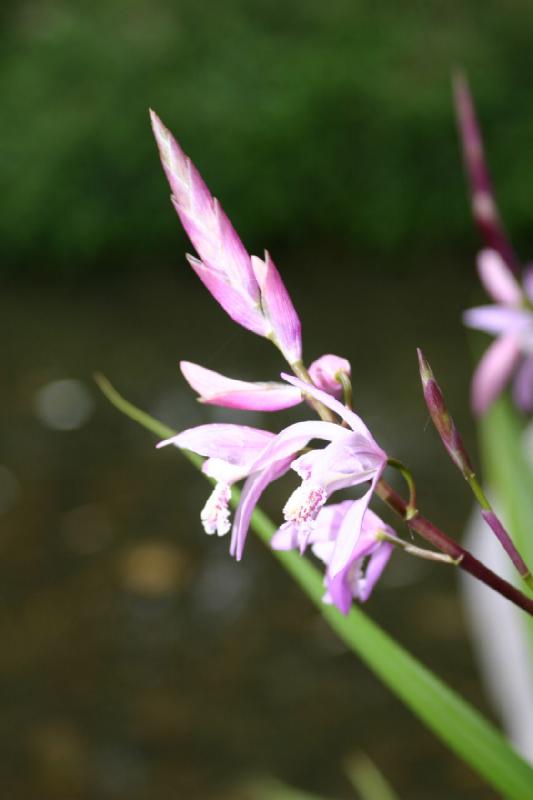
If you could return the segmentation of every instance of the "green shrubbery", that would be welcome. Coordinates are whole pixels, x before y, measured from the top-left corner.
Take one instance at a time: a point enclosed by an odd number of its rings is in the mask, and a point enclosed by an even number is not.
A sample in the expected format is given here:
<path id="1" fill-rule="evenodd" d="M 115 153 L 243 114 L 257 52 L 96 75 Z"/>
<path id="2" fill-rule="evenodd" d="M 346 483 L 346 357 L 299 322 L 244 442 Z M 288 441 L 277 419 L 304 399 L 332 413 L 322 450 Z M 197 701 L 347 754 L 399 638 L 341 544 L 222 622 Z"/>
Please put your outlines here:
<path id="1" fill-rule="evenodd" d="M 510 227 L 525 239 L 533 214 L 533 97 L 530 81 L 532 6 L 525 0 L 513 4 L 512 12 L 496 3 L 355 3 L 351 0 L 286 0 L 282 3 L 260 0 L 19 0 L 2 18 L 0 87 L 3 100 L 1 169 L 4 198 L 0 235 L 4 271 L 36 270 L 81 271 L 104 265 L 109 269 L 174 258 L 181 234 L 174 218 L 148 126 L 147 106 L 153 105 L 193 157 L 250 246 L 288 247 L 305 242 L 330 247 L 348 244 L 372 252 L 398 252 L 409 262 L 414 248 L 453 247 L 471 231 L 451 105 L 450 68 L 460 62 L 469 72 L 483 125 L 501 202 Z"/>

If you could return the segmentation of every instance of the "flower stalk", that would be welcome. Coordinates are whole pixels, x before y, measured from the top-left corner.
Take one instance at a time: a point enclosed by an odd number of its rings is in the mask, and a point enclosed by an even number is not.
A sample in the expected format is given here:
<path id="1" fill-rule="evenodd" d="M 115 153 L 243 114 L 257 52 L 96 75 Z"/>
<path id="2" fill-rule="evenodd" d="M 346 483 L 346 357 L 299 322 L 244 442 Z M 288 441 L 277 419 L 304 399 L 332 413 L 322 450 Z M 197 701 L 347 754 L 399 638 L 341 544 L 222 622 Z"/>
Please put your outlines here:
<path id="1" fill-rule="evenodd" d="M 376 535 L 376 540 L 387 542 L 401 549 L 408 554 L 418 557 L 424 560 L 435 561 L 452 565 L 457 566 L 462 559 L 453 559 L 449 555 L 413 545 L 400 538 L 391 535 L 384 531 L 379 531 Z"/>
<path id="2" fill-rule="evenodd" d="M 353 393 L 352 384 L 350 378 L 346 372 L 341 370 L 336 373 L 336 377 L 339 383 L 341 384 L 343 393 L 343 400 L 344 404 L 347 408 L 352 409 L 353 407 Z"/>
<path id="3" fill-rule="evenodd" d="M 306 399 L 323 421 L 337 422 L 337 419 L 334 413 L 321 402 L 310 395 L 306 395 Z M 305 383 L 313 385 L 313 381 L 305 365 L 301 359 L 291 364 L 291 368 L 296 376 Z"/>
<path id="4" fill-rule="evenodd" d="M 407 519 L 408 505 L 394 489 L 382 478 L 376 486 L 375 493 L 397 514 L 403 519 L 411 530 L 457 563 L 458 567 L 506 598 L 533 617 L 533 600 L 484 565 L 468 551 L 448 536 L 429 520 L 419 513 L 411 519 Z"/>
<path id="5" fill-rule="evenodd" d="M 406 483 L 409 490 L 409 499 L 406 508 L 406 520 L 412 519 L 418 513 L 416 505 L 416 485 L 411 471 L 400 461 L 394 458 L 388 457 L 388 465 L 399 471 Z"/>
<path id="6" fill-rule="evenodd" d="M 529 588 L 533 588 L 533 579 L 528 568 L 509 535 L 495 513 L 472 467 L 470 458 L 464 446 L 460 435 L 454 421 L 447 408 L 443 394 L 436 380 L 429 364 L 420 349 L 418 349 L 420 372 L 425 400 L 432 419 L 443 443 L 453 461 L 459 468 L 482 510 L 482 516 L 484 520 L 494 533 L 520 575 Z"/>

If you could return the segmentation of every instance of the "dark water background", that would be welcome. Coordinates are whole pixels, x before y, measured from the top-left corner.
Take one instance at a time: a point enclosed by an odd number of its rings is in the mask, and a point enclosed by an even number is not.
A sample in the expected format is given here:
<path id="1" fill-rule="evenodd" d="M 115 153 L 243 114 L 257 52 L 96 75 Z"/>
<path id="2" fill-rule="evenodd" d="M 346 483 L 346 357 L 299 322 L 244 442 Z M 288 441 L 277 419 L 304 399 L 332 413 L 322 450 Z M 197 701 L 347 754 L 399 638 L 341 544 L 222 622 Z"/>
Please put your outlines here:
<path id="1" fill-rule="evenodd" d="M 251 537 L 239 566 L 228 557 L 228 540 L 206 537 L 198 515 L 209 487 L 175 450 L 156 451 L 151 436 L 108 406 L 91 380 L 94 369 L 102 370 L 127 397 L 177 429 L 205 421 L 240 419 L 275 429 L 305 413 L 301 408 L 276 417 L 219 411 L 198 405 L 176 367 L 183 357 L 240 378 L 275 379 L 282 366 L 270 344 L 232 325 L 193 276 L 176 279 L 174 266 L 137 279 L 66 287 L 38 285 L 5 287 L 0 300 L 3 339 L 0 493 L 0 781 L 2 796 L 14 800 L 166 800 L 171 797 L 216 800 L 251 797 L 245 786 L 250 777 L 268 774 L 332 798 L 354 797 L 343 773 L 344 759 L 361 750 L 372 758 L 404 799 L 493 798 L 486 786 L 429 734 L 352 654 L 347 653 L 263 545 Z M 290 265 L 288 284 L 302 318 L 307 361 L 327 351 L 344 355 L 352 361 L 356 404 L 381 445 L 412 466 L 417 477 L 420 507 L 452 535 L 460 536 L 470 504 L 467 492 L 433 432 L 420 394 L 414 347 L 424 345 L 471 447 L 475 445 L 467 398 L 471 360 L 459 314 L 477 292 L 474 271 L 465 258 L 420 266 L 407 277 L 389 277 L 385 264 L 304 254 Z M 453 569 L 397 555 L 367 607 L 367 612 L 461 693 L 491 716 L 475 667 Z M 281 505 L 294 484 L 289 477 L 266 493 L 265 506 L 279 521 Z"/>

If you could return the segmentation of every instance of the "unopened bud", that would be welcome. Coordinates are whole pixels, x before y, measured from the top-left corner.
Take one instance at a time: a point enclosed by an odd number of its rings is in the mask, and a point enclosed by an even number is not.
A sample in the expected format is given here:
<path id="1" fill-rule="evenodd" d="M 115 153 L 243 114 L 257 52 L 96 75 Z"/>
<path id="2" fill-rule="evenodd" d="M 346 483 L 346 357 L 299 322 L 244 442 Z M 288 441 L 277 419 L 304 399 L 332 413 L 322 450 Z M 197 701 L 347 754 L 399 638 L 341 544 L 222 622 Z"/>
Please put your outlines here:
<path id="1" fill-rule="evenodd" d="M 349 381 L 351 373 L 351 367 L 349 362 L 344 358 L 331 354 L 327 354 L 322 356 L 310 364 L 308 371 L 314 385 L 330 394 L 338 399 L 342 397 L 344 384 L 342 378 L 343 374 Z"/>
<path id="2" fill-rule="evenodd" d="M 444 397 L 431 369 L 421 350 L 417 349 L 420 373 L 424 396 L 431 418 L 452 460 L 460 470 L 467 481 L 473 472 L 470 460 L 459 433 L 445 403 Z"/>
<path id="3" fill-rule="evenodd" d="M 518 261 L 500 218 L 485 157 L 482 137 L 473 100 L 466 77 L 460 71 L 454 75 L 454 99 L 464 162 L 469 184 L 473 216 L 483 239 L 488 247 L 497 251 L 510 271 L 515 274 L 519 272 Z"/>

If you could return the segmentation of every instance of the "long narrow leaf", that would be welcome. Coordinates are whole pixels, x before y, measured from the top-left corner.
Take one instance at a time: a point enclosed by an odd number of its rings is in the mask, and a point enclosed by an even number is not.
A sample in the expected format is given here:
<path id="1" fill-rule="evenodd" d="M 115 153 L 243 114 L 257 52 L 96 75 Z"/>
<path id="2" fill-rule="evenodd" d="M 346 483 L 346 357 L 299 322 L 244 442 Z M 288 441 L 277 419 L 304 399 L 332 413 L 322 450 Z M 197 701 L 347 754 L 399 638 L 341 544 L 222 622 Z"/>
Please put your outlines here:
<path id="1" fill-rule="evenodd" d="M 371 759 L 365 753 L 360 753 L 356 756 L 352 757 L 346 766 L 346 771 L 348 778 L 353 786 L 357 791 L 360 800 L 400 800 L 386 779 Z"/>
<path id="2" fill-rule="evenodd" d="M 324 590 L 321 574 L 308 560 L 293 552 L 272 551 L 324 616 L 331 627 L 348 647 L 361 658 L 374 673 L 452 750 L 475 770 L 504 797 L 510 800 L 527 800 L 533 796 L 533 768 L 517 755 L 501 734 L 470 705 L 419 662 L 383 631 L 358 607 L 353 607 L 347 616 L 342 615 L 335 607 L 321 602 Z M 160 437 L 171 437 L 174 432 L 124 400 L 103 377 L 98 377 L 97 382 L 108 399 L 121 411 Z M 276 526 L 257 508 L 250 523 L 257 535 L 268 545 Z M 238 492 L 233 493 L 233 503 L 238 502 Z"/>

